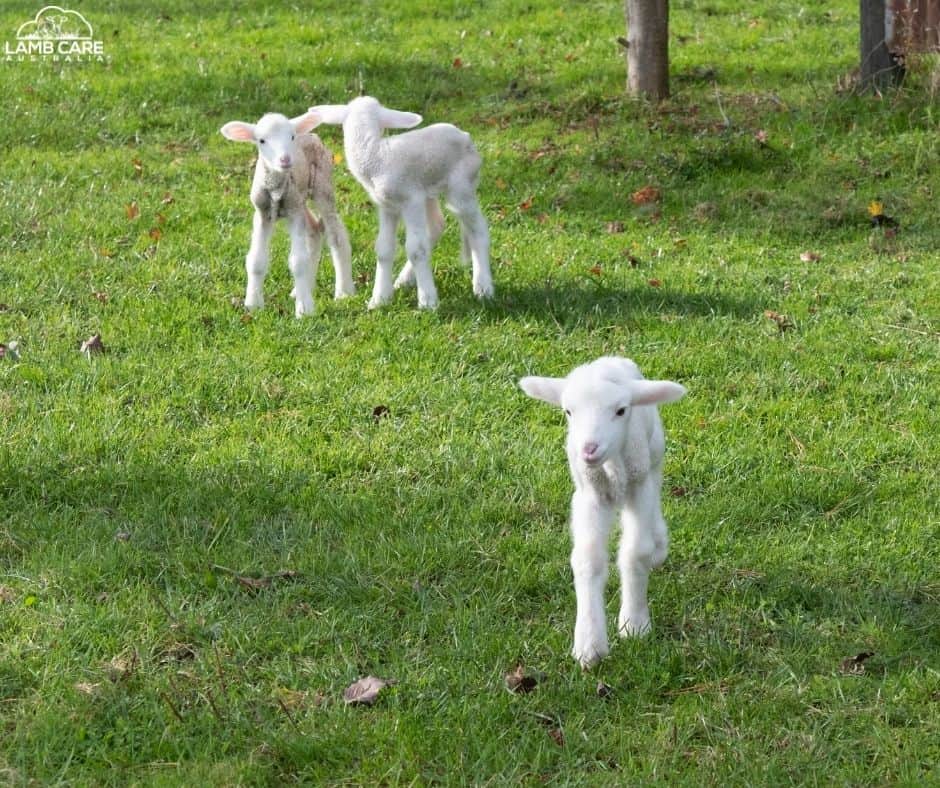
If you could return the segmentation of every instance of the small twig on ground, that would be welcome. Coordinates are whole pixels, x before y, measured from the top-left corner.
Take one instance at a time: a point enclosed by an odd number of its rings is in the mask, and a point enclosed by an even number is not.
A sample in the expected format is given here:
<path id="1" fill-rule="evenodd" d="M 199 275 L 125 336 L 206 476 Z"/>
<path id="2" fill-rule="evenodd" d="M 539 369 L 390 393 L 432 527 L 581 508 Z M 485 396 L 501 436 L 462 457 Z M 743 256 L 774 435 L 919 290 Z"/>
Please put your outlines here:
<path id="1" fill-rule="evenodd" d="M 166 693 L 161 691 L 159 694 L 164 700 L 170 708 L 175 717 L 181 722 L 185 722 L 181 714 L 174 704 L 170 697 Z"/>
<path id="2" fill-rule="evenodd" d="M 277 698 L 277 702 L 287 717 L 290 723 L 297 733 L 301 733 L 299 728 L 292 716 L 289 710 L 282 700 L 281 698 Z"/>
<path id="3" fill-rule="evenodd" d="M 716 86 L 715 92 L 716 100 L 718 109 L 723 119 L 724 125 L 726 129 L 730 129 L 732 124 L 730 120 L 724 110 L 721 101 L 720 96 L 720 92 Z"/>

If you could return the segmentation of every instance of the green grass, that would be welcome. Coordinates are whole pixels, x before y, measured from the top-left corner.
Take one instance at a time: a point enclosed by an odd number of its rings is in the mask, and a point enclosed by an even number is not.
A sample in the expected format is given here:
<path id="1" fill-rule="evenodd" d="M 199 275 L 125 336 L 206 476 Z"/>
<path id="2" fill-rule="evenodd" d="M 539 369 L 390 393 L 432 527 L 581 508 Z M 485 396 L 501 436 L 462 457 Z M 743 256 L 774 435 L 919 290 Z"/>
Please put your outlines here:
<path id="1" fill-rule="evenodd" d="M 602 2 L 315 4 L 307 11 L 248 3 L 120 3 L 90 0 L 78 6 L 105 42 L 110 64 L 2 63 L 0 150 L 0 343 L 19 342 L 20 359 L 0 358 L 0 781 L 12 784 L 716 784 L 940 785 L 940 531 L 938 457 L 940 105 L 928 94 L 928 61 L 896 95 L 863 99 L 834 90 L 857 58 L 855 3 L 672 3 L 672 99 L 657 109 L 624 98 L 621 4 Z M 349 99 L 361 85 L 388 105 L 471 131 L 486 160 L 480 198 L 491 223 L 496 300 L 483 306 L 472 297 L 453 221 L 434 254 L 441 309 L 419 314 L 411 292 L 380 312 L 366 312 L 367 282 L 352 300 L 332 302 L 332 267 L 322 262 L 314 319 L 294 320 L 283 228 L 276 237 L 265 310 L 246 320 L 230 299 L 243 293 L 251 152 L 217 134 L 222 122 Z M 574 611 L 565 520 L 570 492 L 560 414 L 525 398 L 514 383 L 524 373 L 558 374 L 606 352 L 632 356 L 648 375 L 681 380 L 691 395 L 662 411 L 669 441 L 666 485 L 672 556 L 651 581 L 652 638 L 620 642 L 596 670 L 583 674 L 568 655 Z M 343 165 L 335 177 L 358 276 L 372 278 L 375 214 Z M 371 710 L 344 707 L 341 690 L 367 672 L 399 680 Z M 0 37 L 9 40 L 40 4 L 9 0 L 0 11 Z M 518 662 L 545 676 L 531 695 L 510 695 L 502 679 Z M 902 226 L 894 238 L 869 227 L 867 205 L 878 198 Z M 252 593 L 219 566 L 250 577 L 299 572 Z M 662 191 L 660 204 L 636 207 L 629 195 L 650 184 Z M 863 675 L 844 675 L 843 658 L 874 651 Z M 97 331 L 110 352 L 88 359 L 77 345 Z M 608 619 L 615 620 L 616 579 L 610 580 Z M 323 130 L 328 146 L 341 150 L 339 130 Z M 598 679 L 614 687 L 610 699 L 595 696 Z"/>

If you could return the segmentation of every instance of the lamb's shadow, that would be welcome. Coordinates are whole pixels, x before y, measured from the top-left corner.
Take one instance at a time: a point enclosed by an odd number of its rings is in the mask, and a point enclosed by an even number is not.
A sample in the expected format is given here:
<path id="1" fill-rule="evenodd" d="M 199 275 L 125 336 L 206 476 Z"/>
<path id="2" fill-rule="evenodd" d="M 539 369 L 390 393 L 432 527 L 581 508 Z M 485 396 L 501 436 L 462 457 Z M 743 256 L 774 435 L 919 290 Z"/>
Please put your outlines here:
<path id="1" fill-rule="evenodd" d="M 497 278 L 495 297 L 482 304 L 451 281 L 444 285 L 439 313 L 444 319 L 474 317 L 494 322 L 510 320 L 552 323 L 564 328 L 589 327 L 597 325 L 628 324 L 654 319 L 667 322 L 684 318 L 713 318 L 723 316 L 745 320 L 761 313 L 762 307 L 756 300 L 745 296 L 709 291 L 689 291 L 649 284 L 644 277 L 641 282 L 613 286 L 592 281 L 573 287 L 566 280 L 555 283 L 549 280 L 533 285 L 521 284 Z M 463 286 L 469 289 L 469 281 Z"/>

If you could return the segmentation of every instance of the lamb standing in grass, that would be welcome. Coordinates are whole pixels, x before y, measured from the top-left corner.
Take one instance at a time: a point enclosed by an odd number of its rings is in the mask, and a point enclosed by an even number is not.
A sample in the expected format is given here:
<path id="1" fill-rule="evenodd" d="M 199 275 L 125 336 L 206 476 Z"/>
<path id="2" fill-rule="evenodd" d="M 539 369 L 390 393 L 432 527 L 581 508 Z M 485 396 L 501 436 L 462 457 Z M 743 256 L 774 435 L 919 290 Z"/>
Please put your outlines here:
<path id="1" fill-rule="evenodd" d="M 309 108 L 326 123 L 343 126 L 345 155 L 350 169 L 378 208 L 379 230 L 376 244 L 377 268 L 370 309 L 389 303 L 394 289 L 417 283 L 419 307 L 432 309 L 437 306 L 438 298 L 430 265 L 430 253 L 445 227 L 438 200 L 444 194 L 447 207 L 457 216 L 461 226 L 463 259 L 471 258 L 473 291 L 480 299 L 493 296 L 489 257 L 489 231 L 476 196 L 481 159 L 468 134 L 450 124 L 438 124 L 390 137 L 383 137 L 384 129 L 410 129 L 423 120 L 418 114 L 387 109 L 372 97 L 358 97 L 346 105 L 326 105 Z M 402 219 L 407 230 L 405 244 L 408 261 L 393 285 L 392 267 L 395 254 L 397 225 Z"/>
<path id="2" fill-rule="evenodd" d="M 337 299 L 354 294 L 355 286 L 352 277 L 350 244 L 346 230 L 336 211 L 332 179 L 332 155 L 317 136 L 307 133 L 320 122 L 316 116 L 308 114 L 291 119 L 279 114 L 265 114 L 256 125 L 235 121 L 223 125 L 221 132 L 227 139 L 254 143 L 259 151 L 250 195 L 255 211 L 250 249 L 246 257 L 247 282 L 245 306 L 250 309 L 264 306 L 263 283 L 268 270 L 270 240 L 276 221 L 281 218 L 287 219 L 291 242 L 288 263 L 294 282 L 295 313 L 297 317 L 314 313 L 313 292 L 324 230 L 331 253 L 335 274 L 335 295 Z M 306 201 L 311 196 L 323 221 L 311 214 Z"/>
<path id="3" fill-rule="evenodd" d="M 577 608 L 572 656 L 587 668 L 608 654 L 604 599 L 608 560 L 607 549 L 610 526 L 619 511 L 622 530 L 618 560 L 622 586 L 622 601 L 617 625 L 621 636 L 646 634 L 651 626 L 647 599 L 648 573 L 662 564 L 668 551 L 668 531 L 660 506 L 665 440 L 657 404 L 676 401 L 685 395 L 685 387 L 673 382 L 645 380 L 635 362 L 624 358 L 604 357 L 573 370 L 566 378 L 524 377 L 519 384 L 528 395 L 562 407 L 568 420 L 567 455 L 575 490 L 571 504 L 572 562 Z"/>

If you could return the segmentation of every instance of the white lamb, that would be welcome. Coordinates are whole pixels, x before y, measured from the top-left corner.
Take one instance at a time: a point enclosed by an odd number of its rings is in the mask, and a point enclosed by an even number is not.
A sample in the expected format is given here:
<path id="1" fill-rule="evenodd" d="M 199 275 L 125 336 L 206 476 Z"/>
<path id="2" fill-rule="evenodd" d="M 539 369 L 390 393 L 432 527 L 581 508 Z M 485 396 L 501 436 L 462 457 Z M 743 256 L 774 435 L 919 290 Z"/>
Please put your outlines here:
<path id="1" fill-rule="evenodd" d="M 379 229 L 376 242 L 377 268 L 370 309 L 389 303 L 394 289 L 417 283 L 419 307 L 432 309 L 437 306 L 438 298 L 430 265 L 430 253 L 444 228 L 444 218 L 437 200 L 441 194 L 445 197 L 447 208 L 457 215 L 461 226 L 463 259 L 471 258 L 473 291 L 480 299 L 493 296 L 489 257 L 489 231 L 476 196 L 481 159 L 469 135 L 451 124 L 435 124 L 425 128 L 389 137 L 382 136 L 385 129 L 409 129 L 423 121 L 419 114 L 386 109 L 373 97 L 358 97 L 346 105 L 324 105 L 309 108 L 326 124 L 343 125 L 344 149 L 350 170 L 366 190 L 378 209 Z M 405 245 L 408 261 L 393 285 L 392 267 L 395 254 L 397 225 L 401 219 L 406 227 Z"/>
<path id="2" fill-rule="evenodd" d="M 275 112 L 263 116 L 257 124 L 234 121 L 225 124 L 220 131 L 227 139 L 254 143 L 259 151 L 250 194 L 255 210 L 250 248 L 246 258 L 247 282 L 245 306 L 250 309 L 263 307 L 263 283 L 268 270 L 270 241 L 276 221 L 282 217 L 287 220 L 291 241 L 288 263 L 294 282 L 295 313 L 297 317 L 314 313 L 313 292 L 324 230 L 331 253 L 335 274 L 335 298 L 341 298 L 356 293 L 352 277 L 350 244 L 346 230 L 336 211 L 331 173 L 333 165 L 332 155 L 317 136 L 307 133 L 320 122 L 316 116 L 309 114 L 290 119 Z M 322 221 L 315 218 L 307 206 L 307 197 L 312 197 Z"/>
<path id="3" fill-rule="evenodd" d="M 663 563 L 668 552 L 668 533 L 661 506 L 662 467 L 666 441 L 656 404 L 677 401 L 687 390 L 675 382 L 644 379 L 635 362 L 624 358 L 604 357 L 575 369 L 565 378 L 524 377 L 519 385 L 530 396 L 562 407 L 568 420 L 567 455 L 575 490 L 571 504 L 572 561 L 577 608 L 572 655 L 584 667 L 590 667 L 608 654 L 604 599 L 608 560 L 607 549 L 610 526 L 619 511 L 622 530 L 618 560 L 622 586 L 622 599 L 617 626 L 621 636 L 646 634 L 651 626 L 647 597 L 649 572 Z"/>

